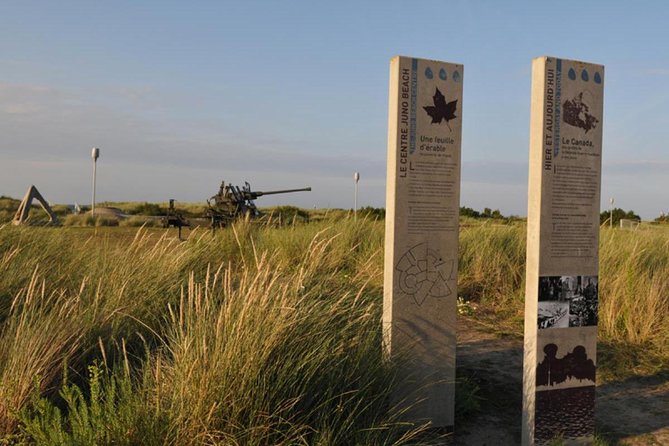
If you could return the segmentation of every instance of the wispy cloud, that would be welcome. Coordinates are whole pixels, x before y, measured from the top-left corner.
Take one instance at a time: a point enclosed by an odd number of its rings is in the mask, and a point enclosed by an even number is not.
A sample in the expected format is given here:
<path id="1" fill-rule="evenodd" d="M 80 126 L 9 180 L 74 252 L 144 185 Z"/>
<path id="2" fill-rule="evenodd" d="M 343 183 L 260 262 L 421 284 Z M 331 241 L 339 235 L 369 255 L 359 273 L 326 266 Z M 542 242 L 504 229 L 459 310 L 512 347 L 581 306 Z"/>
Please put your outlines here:
<path id="1" fill-rule="evenodd" d="M 378 158 L 364 153 L 343 156 L 335 151 L 309 150 L 311 145 L 297 137 L 290 140 L 260 132 L 246 132 L 241 129 L 227 130 L 214 120 L 181 119 L 168 113 L 153 115 L 146 113 L 146 106 L 161 93 L 152 89 L 129 88 L 73 91 L 52 88 L 48 86 L 2 83 L 0 87 L 0 148 L 0 185 L 4 190 L 0 192 L 18 194 L 30 183 L 43 180 L 55 200 L 77 197 L 77 190 L 86 191 L 90 148 L 98 145 L 102 150 L 101 162 L 109 166 L 101 171 L 116 182 L 112 191 L 125 195 L 135 193 L 134 199 L 164 196 L 166 184 L 189 197 L 198 197 L 210 191 L 200 183 L 204 177 L 214 188 L 221 179 L 233 176 L 257 182 L 259 178 L 274 178 L 281 183 L 294 183 L 290 179 L 299 178 L 299 184 L 307 183 L 321 190 L 320 202 L 332 193 L 328 184 L 346 179 L 356 170 L 362 172 L 365 180 L 381 182 L 385 179 L 385 152 L 380 152 Z M 115 93 L 128 104 L 122 106 L 108 98 Z M 252 172 L 257 178 L 244 178 Z"/>
<path id="2" fill-rule="evenodd" d="M 654 68 L 646 70 L 646 74 L 652 76 L 669 76 L 669 68 Z"/>
<path id="3" fill-rule="evenodd" d="M 49 104 L 67 101 L 67 96 L 62 92 L 42 85 L 20 84 L 12 84 L 4 82 L 0 82 L 0 114 L 4 113 L 9 114 L 36 114 L 47 109 Z"/>
<path id="4" fill-rule="evenodd" d="M 639 176 L 640 179 L 645 175 L 653 175 L 657 174 L 666 175 L 669 170 L 669 160 L 661 159 L 648 159 L 644 160 L 634 159 L 622 159 L 618 160 L 608 161 L 603 163 L 603 175 L 630 175 Z"/>

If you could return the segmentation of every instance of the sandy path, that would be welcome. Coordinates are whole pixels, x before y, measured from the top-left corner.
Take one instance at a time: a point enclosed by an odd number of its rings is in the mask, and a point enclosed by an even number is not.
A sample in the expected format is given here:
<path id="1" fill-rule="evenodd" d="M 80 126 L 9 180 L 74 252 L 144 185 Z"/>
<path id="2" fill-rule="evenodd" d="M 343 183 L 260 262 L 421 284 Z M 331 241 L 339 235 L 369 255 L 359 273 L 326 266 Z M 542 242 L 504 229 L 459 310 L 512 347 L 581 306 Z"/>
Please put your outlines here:
<path id="1" fill-rule="evenodd" d="M 470 419 L 458 420 L 452 445 L 502 446 L 520 444 L 522 399 L 522 338 L 500 338 L 475 321 L 460 318 L 458 322 L 458 335 L 457 366 L 460 374 L 473 377 L 480 387 L 481 411 Z M 633 378 L 620 382 L 598 385 L 596 406 L 597 431 L 613 444 L 628 445 L 658 445 L 669 446 L 669 373 L 647 378 Z"/>

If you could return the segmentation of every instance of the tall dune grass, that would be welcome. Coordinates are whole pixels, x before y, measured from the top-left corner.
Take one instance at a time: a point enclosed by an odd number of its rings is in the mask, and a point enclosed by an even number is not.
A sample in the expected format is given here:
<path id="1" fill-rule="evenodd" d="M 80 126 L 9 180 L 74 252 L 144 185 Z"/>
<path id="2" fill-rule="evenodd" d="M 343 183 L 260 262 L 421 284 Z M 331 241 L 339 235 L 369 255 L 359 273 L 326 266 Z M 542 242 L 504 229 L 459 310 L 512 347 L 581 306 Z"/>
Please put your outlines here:
<path id="1" fill-rule="evenodd" d="M 395 385 L 394 365 L 382 361 L 380 324 L 382 302 L 383 222 L 345 220 L 272 228 L 241 223 L 216 235 L 196 229 L 184 243 L 158 230 L 123 228 L 32 228 L 0 227 L 0 436 L 20 433 L 29 441 L 57 444 L 204 444 L 414 444 L 431 441 L 420 434 L 425 428 L 400 422 L 403 406 L 390 406 L 388 397 Z M 633 373 L 654 373 L 668 368 L 669 350 L 669 231 L 629 232 L 603 229 L 601 240 L 600 296 L 600 369 L 612 377 Z M 518 335 L 522 332 L 525 243 L 525 226 L 517 224 L 468 226 L 461 231 L 459 294 L 476 307 L 473 316 Z"/>
<path id="2" fill-rule="evenodd" d="M 669 230 L 633 232 L 607 229 L 602 232 L 600 247 L 600 295 L 599 320 L 600 338 L 605 344 L 603 360 L 612 363 L 611 371 L 615 374 L 669 372 Z"/>
<path id="3" fill-rule="evenodd" d="M 459 269 L 458 294 L 467 301 L 473 301 L 479 304 L 479 317 L 488 317 L 497 328 L 519 332 L 523 320 L 522 305 L 524 296 L 525 256 L 525 226 L 519 224 L 503 225 L 485 224 L 466 227 L 461 230 L 459 253 Z"/>
<path id="4" fill-rule="evenodd" d="M 387 398 L 394 385 L 394 369 L 381 355 L 379 265 L 380 222 L 361 225 L 344 223 L 335 228 L 324 225 L 299 228 L 267 229 L 244 224 L 213 236 L 208 232 L 194 232 L 186 243 L 142 230 L 133 238 L 115 231 L 80 232 L 34 228 L 1 228 L 0 239 L 3 248 L 0 289 L 13 299 L 0 312 L 0 437 L 20 430 L 29 438 L 55 444 L 130 443 L 148 435 L 155 444 L 406 444 L 424 429 L 420 426 L 407 426 L 399 421 L 400 408 L 389 408 Z M 90 377 L 90 366 L 104 363 L 104 373 Z M 113 416 L 94 407 L 116 407 Z M 130 413 L 142 413 L 142 423 Z"/>
<path id="5" fill-rule="evenodd" d="M 599 303 L 599 353 L 601 377 L 608 379 L 636 374 L 650 374 L 669 370 L 669 228 L 659 227 L 636 231 L 602 228 L 600 240 Z M 522 335 L 524 298 L 525 248 L 525 225 L 483 225 L 466 228 L 460 234 L 460 261 L 459 292 L 464 298 L 479 304 L 478 317 L 499 330 Z"/>

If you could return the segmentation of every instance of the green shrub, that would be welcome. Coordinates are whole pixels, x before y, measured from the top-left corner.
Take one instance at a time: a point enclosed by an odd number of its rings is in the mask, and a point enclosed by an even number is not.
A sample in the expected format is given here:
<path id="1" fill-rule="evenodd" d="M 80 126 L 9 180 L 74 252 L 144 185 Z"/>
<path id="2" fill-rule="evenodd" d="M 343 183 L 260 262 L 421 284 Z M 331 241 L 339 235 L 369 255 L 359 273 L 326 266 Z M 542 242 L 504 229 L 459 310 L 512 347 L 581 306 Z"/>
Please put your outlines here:
<path id="1" fill-rule="evenodd" d="M 131 215 L 157 216 L 166 215 L 167 209 L 162 207 L 158 204 L 154 203 L 143 202 L 135 205 L 127 210 L 127 213 Z"/>
<path id="2" fill-rule="evenodd" d="M 62 410 L 48 398 L 40 397 L 39 392 L 35 392 L 30 406 L 25 408 L 20 415 L 21 429 L 25 436 L 40 445 L 95 445 L 102 444 L 111 445 L 164 444 L 168 443 L 168 419 L 163 419 L 149 401 L 145 401 L 141 389 L 130 377 L 128 369 L 109 373 L 96 363 L 88 367 L 88 385 L 83 389 L 75 384 L 64 382 L 58 395 L 65 410 Z"/>

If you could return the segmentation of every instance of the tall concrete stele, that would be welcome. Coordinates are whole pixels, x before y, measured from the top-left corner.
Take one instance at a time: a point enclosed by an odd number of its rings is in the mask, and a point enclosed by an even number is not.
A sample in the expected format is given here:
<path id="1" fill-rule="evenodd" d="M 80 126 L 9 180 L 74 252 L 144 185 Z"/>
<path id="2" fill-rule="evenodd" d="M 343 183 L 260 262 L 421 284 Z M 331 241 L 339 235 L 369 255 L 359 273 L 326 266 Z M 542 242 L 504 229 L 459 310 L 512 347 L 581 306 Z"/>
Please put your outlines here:
<path id="1" fill-rule="evenodd" d="M 399 359 L 403 367 L 403 388 L 396 396 L 396 402 L 413 406 L 406 416 L 410 420 L 431 422 L 434 428 L 447 429 L 453 427 L 454 411 L 456 293 L 458 252 L 461 137 L 462 117 L 463 65 L 399 56 L 391 59 L 390 72 L 389 126 L 387 172 L 383 325 L 385 350 L 389 357 Z"/>
<path id="2" fill-rule="evenodd" d="M 592 444 L 594 430 L 598 288 L 598 261 L 604 69 L 601 65 L 548 57 L 533 59 L 530 141 L 527 252 L 522 445 L 549 444 L 552 438 L 561 437 L 569 444 Z"/>

